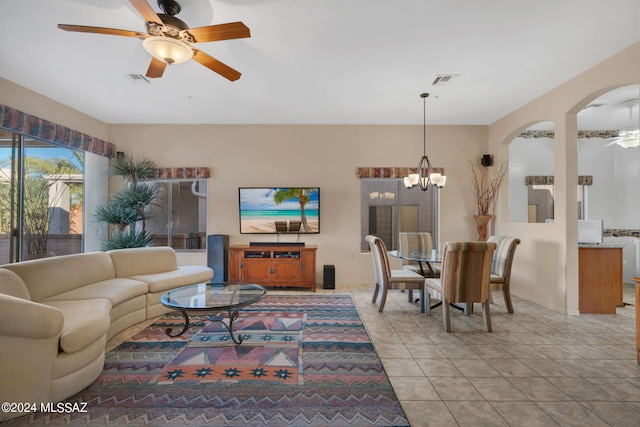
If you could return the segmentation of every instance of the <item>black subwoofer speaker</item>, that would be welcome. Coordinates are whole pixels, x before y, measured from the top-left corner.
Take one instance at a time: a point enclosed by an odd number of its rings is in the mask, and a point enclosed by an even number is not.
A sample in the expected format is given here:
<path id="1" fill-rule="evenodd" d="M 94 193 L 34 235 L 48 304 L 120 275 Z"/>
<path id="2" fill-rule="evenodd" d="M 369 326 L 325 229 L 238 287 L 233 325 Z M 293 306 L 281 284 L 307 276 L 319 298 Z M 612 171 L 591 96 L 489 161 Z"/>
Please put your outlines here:
<path id="1" fill-rule="evenodd" d="M 335 289 L 335 266 L 333 265 L 324 265 L 323 275 L 323 279 L 324 289 Z"/>
<path id="2" fill-rule="evenodd" d="M 227 281 L 228 273 L 228 257 L 229 235 L 207 235 L 207 263 L 208 267 L 212 268 L 214 272 L 214 276 L 211 280 L 212 283 L 219 283 Z"/>

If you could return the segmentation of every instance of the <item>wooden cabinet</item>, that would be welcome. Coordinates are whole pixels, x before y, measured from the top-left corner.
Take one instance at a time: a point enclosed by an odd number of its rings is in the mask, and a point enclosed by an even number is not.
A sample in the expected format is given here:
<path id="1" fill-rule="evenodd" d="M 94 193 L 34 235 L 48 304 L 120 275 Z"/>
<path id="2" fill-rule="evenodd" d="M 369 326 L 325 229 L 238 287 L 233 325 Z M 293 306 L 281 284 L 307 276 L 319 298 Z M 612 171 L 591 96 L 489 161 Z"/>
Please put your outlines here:
<path id="1" fill-rule="evenodd" d="M 635 295 L 636 307 L 636 338 L 637 358 L 637 362 L 640 366 L 640 278 L 632 278 L 636 284 L 636 291 Z"/>
<path id="2" fill-rule="evenodd" d="M 275 286 L 311 288 L 315 293 L 316 283 L 316 246 L 259 246 L 235 245 L 229 247 L 229 281 L 251 282 L 269 287 Z"/>
<path id="3" fill-rule="evenodd" d="M 623 306 L 623 266 L 622 247 L 599 245 L 595 246 L 579 246 L 579 313 L 616 314 L 616 306 Z"/>

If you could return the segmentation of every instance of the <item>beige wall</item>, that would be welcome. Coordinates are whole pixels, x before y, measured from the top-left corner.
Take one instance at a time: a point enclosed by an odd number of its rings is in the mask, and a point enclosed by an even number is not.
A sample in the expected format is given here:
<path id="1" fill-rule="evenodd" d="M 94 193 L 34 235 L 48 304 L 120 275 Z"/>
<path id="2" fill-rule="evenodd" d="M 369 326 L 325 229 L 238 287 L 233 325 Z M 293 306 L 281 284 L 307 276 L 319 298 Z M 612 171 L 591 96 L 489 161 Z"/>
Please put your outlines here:
<path id="1" fill-rule="evenodd" d="M 335 264 L 337 283 L 371 282 L 373 275 L 370 255 L 360 253 L 360 185 L 355 173 L 357 167 L 387 166 L 416 166 L 422 154 L 422 126 L 380 126 L 250 125 L 109 125 L 0 78 L 0 103 L 114 143 L 119 151 L 145 154 L 161 167 L 202 166 L 209 167 L 212 173 L 208 188 L 208 216 L 207 233 L 212 234 L 230 234 L 231 245 L 253 241 L 273 241 L 275 236 L 240 235 L 238 220 L 238 186 L 319 186 L 321 190 L 321 234 L 304 238 L 307 244 L 318 246 L 317 273 L 320 282 L 323 264 Z M 434 166 L 445 167 L 448 185 L 441 191 L 442 241 L 474 239 L 476 235 L 472 217 L 474 206 L 470 198 L 468 159 L 478 160 L 486 152 L 488 130 L 487 126 L 429 126 L 426 149 Z M 180 254 L 181 263 L 207 263 L 205 254 Z"/>
<path id="2" fill-rule="evenodd" d="M 416 166 L 422 154 L 422 126 L 296 125 L 111 125 L 110 140 L 121 151 L 147 155 L 161 167 L 203 166 L 212 169 L 208 189 L 208 234 L 230 234 L 230 244 L 243 244 L 253 241 L 276 241 L 273 235 L 239 235 L 238 186 L 318 186 L 321 190 L 321 234 L 303 237 L 306 244 L 318 246 L 317 259 L 318 282 L 322 280 L 322 265 L 330 264 L 336 265 L 336 282 L 341 283 L 371 282 L 373 275 L 371 256 L 360 252 L 360 184 L 356 174 L 356 167 L 389 166 Z M 427 151 L 434 165 L 444 167 L 448 178 L 446 187 L 441 193 L 443 218 L 441 228 L 443 240 L 464 240 L 476 238 L 473 224 L 467 159 L 478 159 L 486 150 L 487 126 L 435 126 L 428 129 Z M 195 262 L 205 262 L 204 255 L 181 255 Z M 282 236 L 281 241 L 294 240 L 293 236 Z"/>
<path id="3" fill-rule="evenodd" d="M 555 173 L 556 193 L 555 224 L 540 224 L 508 223 L 508 188 L 503 188 L 500 194 L 501 199 L 496 225 L 496 233 L 518 236 L 523 242 L 518 249 L 512 274 L 512 293 L 527 298 L 559 311 L 578 313 L 577 201 L 577 153 L 576 114 L 592 100 L 607 91 L 620 86 L 640 83 L 640 42 L 628 48 L 492 124 L 489 129 L 489 145 L 491 153 L 501 153 L 506 156 L 507 145 L 515 135 L 532 123 L 549 120 L 553 121 L 555 126 Z"/>
<path id="4" fill-rule="evenodd" d="M 361 166 L 414 166 L 422 153 L 422 126 L 269 126 L 181 125 L 107 125 L 0 78 L 0 102 L 21 110 L 115 143 L 118 150 L 146 154 L 162 167 L 205 166 L 212 169 L 209 187 L 208 234 L 229 234 L 232 245 L 272 237 L 239 235 L 237 188 L 241 186 L 312 185 L 322 187 L 321 234 L 304 238 L 307 243 L 318 245 L 318 274 L 321 281 L 322 264 L 335 264 L 337 283 L 354 283 L 372 280 L 371 256 L 359 252 L 359 183 L 354 168 Z M 552 225 L 507 223 L 507 191 L 501 191 L 494 232 L 521 237 L 513 271 L 511 292 L 559 311 L 577 312 L 577 235 L 576 186 L 566 184 L 574 181 L 577 171 L 576 113 L 592 99 L 617 86 L 640 83 L 640 42 L 488 126 L 433 126 L 428 129 L 428 153 L 433 164 L 445 168 L 448 179 L 446 188 L 441 192 L 442 241 L 472 239 L 476 237 L 472 218 L 473 206 L 469 184 L 468 160 L 477 161 L 482 153 L 505 154 L 508 141 L 533 122 L 549 120 L 554 122 L 556 131 L 555 172 L 557 186 L 556 223 Z M 182 257 L 183 262 L 206 262 L 203 254 Z"/>
<path id="5" fill-rule="evenodd" d="M 0 104 L 6 105 L 16 109 L 87 134 L 104 140 L 108 140 L 108 125 L 105 123 L 34 92 L 0 77 Z"/>

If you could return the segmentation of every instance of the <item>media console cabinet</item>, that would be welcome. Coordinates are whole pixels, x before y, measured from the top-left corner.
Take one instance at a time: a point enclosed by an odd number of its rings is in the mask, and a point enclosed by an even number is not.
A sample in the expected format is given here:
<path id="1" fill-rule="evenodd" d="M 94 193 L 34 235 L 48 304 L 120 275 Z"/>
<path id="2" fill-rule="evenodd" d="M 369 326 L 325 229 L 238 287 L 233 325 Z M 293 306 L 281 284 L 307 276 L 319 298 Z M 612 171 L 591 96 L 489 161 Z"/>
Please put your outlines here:
<path id="1" fill-rule="evenodd" d="M 292 287 L 309 288 L 315 292 L 316 288 L 316 246 L 286 245 L 268 244 L 264 245 L 231 245 L 228 250 L 229 281 L 234 281 L 255 283 L 267 287 Z"/>

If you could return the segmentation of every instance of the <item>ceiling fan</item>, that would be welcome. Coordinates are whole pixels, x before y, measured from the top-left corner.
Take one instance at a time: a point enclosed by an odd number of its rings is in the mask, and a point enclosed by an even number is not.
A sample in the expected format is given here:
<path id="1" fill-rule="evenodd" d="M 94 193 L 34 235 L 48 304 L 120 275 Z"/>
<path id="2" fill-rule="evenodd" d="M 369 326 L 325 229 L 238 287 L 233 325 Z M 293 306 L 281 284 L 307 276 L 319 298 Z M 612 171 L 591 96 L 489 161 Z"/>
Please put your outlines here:
<path id="1" fill-rule="evenodd" d="M 624 148 L 634 148 L 640 146 L 640 130 L 637 126 L 625 129 L 619 131 L 618 137 L 613 138 L 608 144 L 603 146 L 606 147 L 616 144 Z M 632 112 L 633 108 L 639 105 L 639 99 L 629 99 L 621 103 L 629 108 L 629 118 L 631 123 L 633 123 L 633 116 Z"/>
<path id="2" fill-rule="evenodd" d="M 167 65 L 179 63 L 192 59 L 233 82 L 241 77 L 241 73 L 192 46 L 195 43 L 208 42 L 250 37 L 250 30 L 241 22 L 237 22 L 193 28 L 189 28 L 187 24 L 174 16 L 182 10 L 180 6 L 175 0 L 157 0 L 158 6 L 165 13 L 157 14 L 146 0 L 128 0 L 146 22 L 147 33 L 129 30 L 78 25 L 58 24 L 58 28 L 67 31 L 114 35 L 143 39 L 143 46 L 152 56 L 151 62 L 146 74 L 149 78 L 161 78 Z"/>

